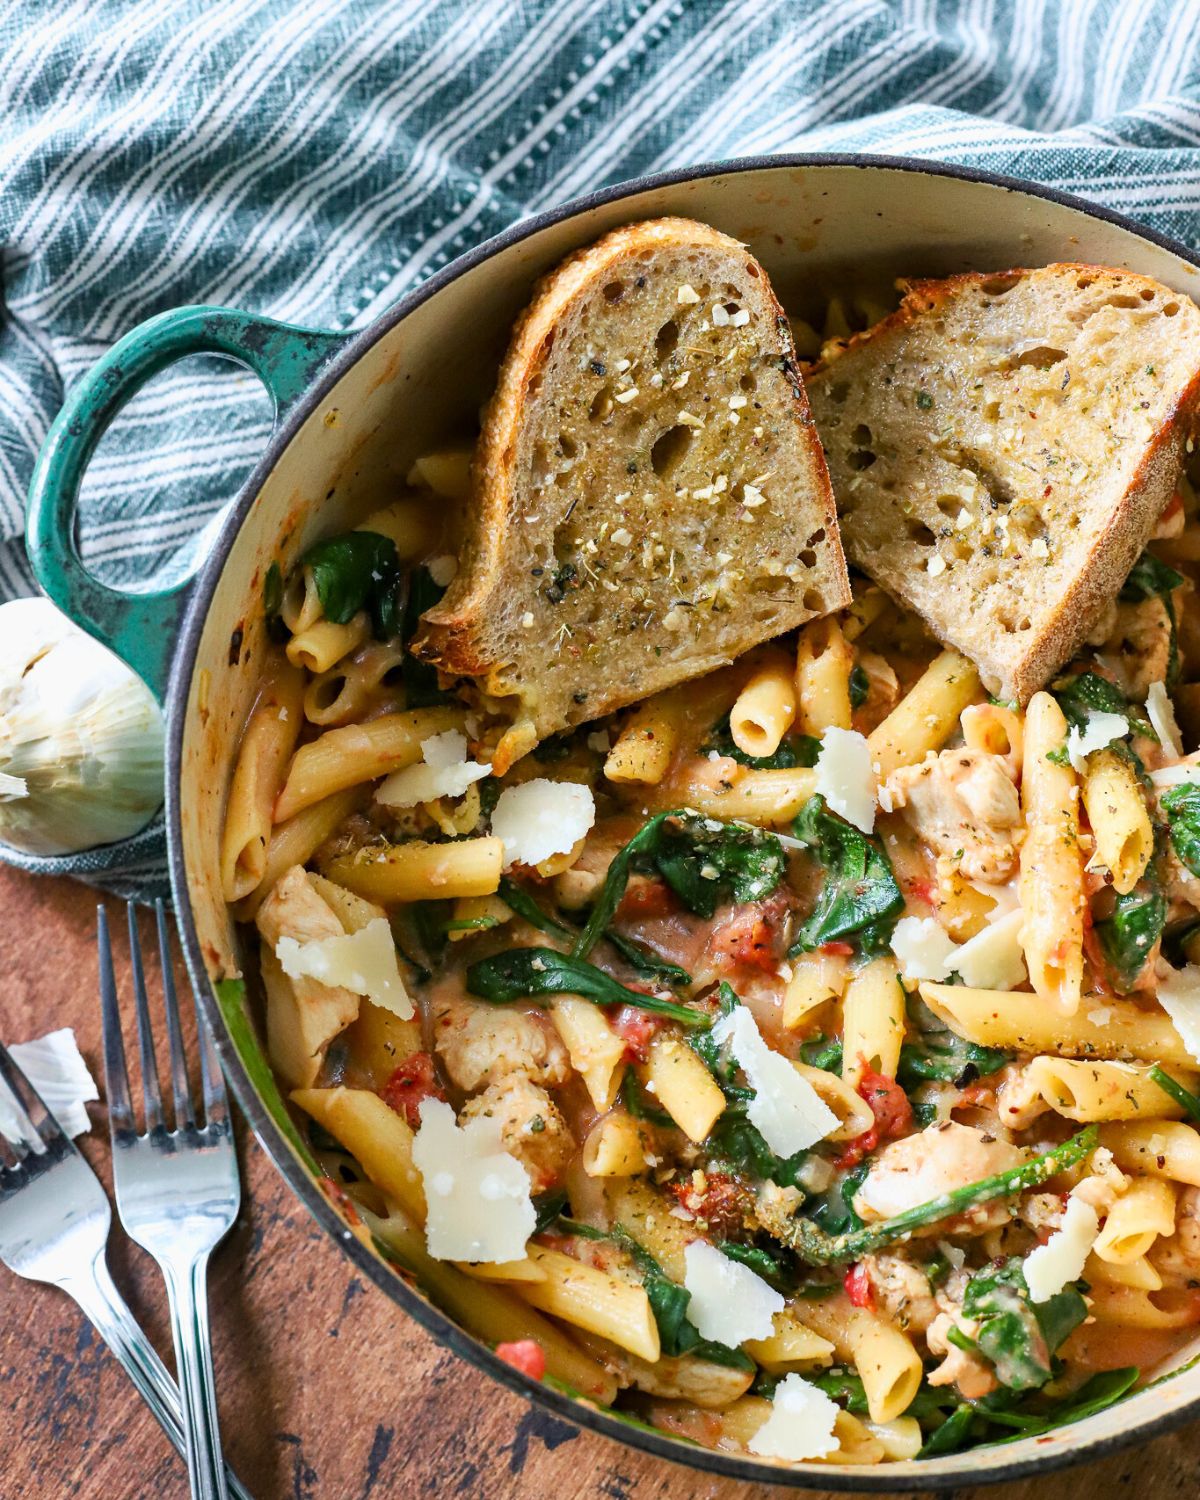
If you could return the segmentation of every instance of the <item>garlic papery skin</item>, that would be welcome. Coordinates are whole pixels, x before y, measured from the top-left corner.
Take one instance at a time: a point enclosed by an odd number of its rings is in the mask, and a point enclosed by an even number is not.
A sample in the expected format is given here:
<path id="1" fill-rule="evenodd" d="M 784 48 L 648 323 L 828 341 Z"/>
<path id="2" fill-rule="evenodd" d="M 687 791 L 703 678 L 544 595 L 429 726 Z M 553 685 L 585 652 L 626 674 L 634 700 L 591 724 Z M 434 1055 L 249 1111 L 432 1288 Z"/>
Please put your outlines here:
<path id="1" fill-rule="evenodd" d="M 163 719 L 158 703 L 141 679 L 116 656 L 77 627 L 45 598 L 26 598 L 0 605 L 0 841 L 35 856 L 68 854 L 131 837 L 149 822 L 163 801 Z"/>

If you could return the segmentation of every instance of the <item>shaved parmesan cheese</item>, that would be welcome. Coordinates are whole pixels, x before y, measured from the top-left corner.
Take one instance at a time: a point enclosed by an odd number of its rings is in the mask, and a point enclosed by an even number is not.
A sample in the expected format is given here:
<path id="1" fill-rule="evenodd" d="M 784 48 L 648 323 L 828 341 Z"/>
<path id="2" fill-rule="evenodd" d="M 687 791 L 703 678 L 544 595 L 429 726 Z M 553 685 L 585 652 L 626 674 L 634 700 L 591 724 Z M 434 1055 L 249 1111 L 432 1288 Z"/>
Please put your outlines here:
<path id="1" fill-rule="evenodd" d="M 528 1240 L 536 1227 L 536 1211 L 530 1197 L 530 1178 L 521 1163 L 502 1147 L 498 1123 L 487 1116 L 477 1116 L 459 1128 L 452 1108 L 444 1102 L 427 1097 L 420 1105 L 420 1125 L 413 1142 L 413 1160 L 421 1174 L 427 1205 L 426 1239 L 428 1251 L 434 1259 L 494 1263 L 525 1260 Z"/>
<path id="2" fill-rule="evenodd" d="M 1069 1200 L 1061 1226 L 1053 1232 L 1047 1242 L 1030 1252 L 1024 1262 L 1024 1273 L 1032 1300 L 1036 1303 L 1046 1302 L 1080 1277 L 1086 1260 L 1099 1233 L 1099 1217 L 1094 1207 L 1073 1195 Z"/>
<path id="3" fill-rule="evenodd" d="M 774 1315 L 785 1308 L 785 1299 L 747 1266 L 731 1260 L 712 1245 L 697 1239 L 686 1246 L 684 1287 L 691 1295 L 685 1314 L 704 1339 L 735 1349 L 747 1340 L 766 1339 L 772 1335 Z"/>
<path id="4" fill-rule="evenodd" d="M 72 1138 L 91 1129 L 84 1102 L 100 1099 L 97 1087 L 78 1049 L 73 1029 L 62 1028 L 35 1040 L 10 1046 L 9 1053 L 66 1134 Z M 37 1137 L 19 1102 L 4 1082 L 0 1079 L 0 1134 L 13 1143 L 37 1145 Z"/>
<path id="5" fill-rule="evenodd" d="M 467 743 L 466 736 L 457 731 L 448 731 L 422 741 L 423 762 L 394 773 L 383 782 L 376 792 L 376 800 L 387 806 L 403 808 L 412 807 L 444 797 L 461 797 L 472 784 L 491 774 L 491 764 L 471 762 L 466 759 Z"/>
<path id="6" fill-rule="evenodd" d="M 747 1441 L 747 1450 L 758 1455 L 794 1461 L 823 1457 L 837 1450 L 839 1442 L 833 1433 L 840 1409 L 833 1400 L 817 1387 L 793 1372 L 786 1375 L 776 1388 L 772 1401 L 772 1412 L 763 1425 Z"/>
<path id="7" fill-rule="evenodd" d="M 1075 726 L 1069 728 L 1066 739 L 1066 748 L 1070 764 L 1077 773 L 1085 771 L 1087 755 L 1106 747 L 1129 732 L 1129 724 L 1124 715 L 1105 712 L 1089 713 L 1085 728 L 1081 731 Z"/>
<path id="8" fill-rule="evenodd" d="M 1163 790 L 1180 785 L 1200 783 L 1200 761 L 1193 757 L 1150 771 L 1149 776 L 1151 782 L 1156 789 Z"/>
<path id="9" fill-rule="evenodd" d="M 1162 681 L 1151 683 L 1147 693 L 1146 702 L 1147 715 L 1158 737 L 1164 753 L 1168 758 L 1179 759 L 1183 754 L 1180 738 L 1180 731 L 1176 720 L 1173 705 Z"/>
<path id="10" fill-rule="evenodd" d="M 492 817 L 491 832 L 504 843 L 504 869 L 516 864 L 537 865 L 554 855 L 568 852 L 591 828 L 595 819 L 595 803 L 590 787 L 571 782 L 560 782 L 539 778 L 504 790 L 497 801 Z"/>
<path id="11" fill-rule="evenodd" d="M 1179 970 L 1167 969 L 1164 964 L 1158 981 L 1157 996 L 1159 1002 L 1170 1018 L 1186 1049 L 1195 1060 L 1200 1064 L 1200 966 L 1190 964 Z"/>
<path id="12" fill-rule="evenodd" d="M 395 945 L 388 922 L 382 917 L 372 920 L 357 932 L 304 943 L 286 935 L 279 938 L 275 951 L 285 974 L 294 979 L 305 977 L 364 996 L 404 1020 L 413 1017 L 414 1009 L 399 972 Z"/>
<path id="13" fill-rule="evenodd" d="M 952 960 L 959 947 L 935 919 L 906 916 L 897 922 L 892 939 L 892 950 L 900 964 L 903 977 L 910 980 L 924 980 L 941 981 L 949 976 Z"/>
<path id="14" fill-rule="evenodd" d="M 866 738 L 860 732 L 831 727 L 825 731 L 815 768 L 816 776 L 815 791 L 824 797 L 830 808 L 865 833 L 870 834 L 874 827 L 877 793 L 877 783 Z"/>
<path id="15" fill-rule="evenodd" d="M 787 1058 L 772 1050 L 764 1040 L 750 1011 L 740 1004 L 729 1015 L 721 1017 L 712 1028 L 712 1036 L 719 1045 L 729 1039 L 733 1054 L 756 1093 L 747 1110 L 749 1119 L 775 1154 L 786 1159 L 827 1137 L 840 1126 L 837 1117 Z"/>
<path id="16" fill-rule="evenodd" d="M 990 990 L 1011 990 L 1026 979 L 1026 970 L 1021 941 L 1023 913 L 1019 907 L 993 920 L 974 937 L 958 947 L 948 962 L 949 969 L 959 974 L 967 986 Z"/>

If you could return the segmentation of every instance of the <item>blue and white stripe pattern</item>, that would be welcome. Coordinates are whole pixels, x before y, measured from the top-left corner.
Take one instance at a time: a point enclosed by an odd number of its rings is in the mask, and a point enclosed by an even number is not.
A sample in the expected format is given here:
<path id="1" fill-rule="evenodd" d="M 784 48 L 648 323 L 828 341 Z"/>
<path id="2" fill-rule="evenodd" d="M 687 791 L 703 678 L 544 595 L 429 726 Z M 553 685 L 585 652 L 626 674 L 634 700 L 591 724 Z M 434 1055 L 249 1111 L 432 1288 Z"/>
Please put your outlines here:
<path id="1" fill-rule="evenodd" d="M 696 161 L 793 150 L 859 150 L 948 160 L 1024 176 L 1093 198 L 1194 244 L 1200 239 L 1200 4 L 1189 0 L 352 0 L 0 0 L 0 599 L 33 589 L 20 540 L 25 492 L 36 453 L 65 389 L 120 335 L 148 315 L 185 302 L 221 303 L 337 330 L 360 326 L 454 256 L 522 216 L 611 182 Z M 80 541 L 96 572 L 115 581 L 169 577 L 207 545 L 222 508 L 261 449 L 268 416 L 256 381 L 200 360 L 161 377 L 125 413 L 94 460 L 86 489 Z M 127 890 L 148 891 L 160 877 L 161 835 L 155 830 L 126 846 L 73 861 L 18 861 L 36 868 L 67 869 Z"/>

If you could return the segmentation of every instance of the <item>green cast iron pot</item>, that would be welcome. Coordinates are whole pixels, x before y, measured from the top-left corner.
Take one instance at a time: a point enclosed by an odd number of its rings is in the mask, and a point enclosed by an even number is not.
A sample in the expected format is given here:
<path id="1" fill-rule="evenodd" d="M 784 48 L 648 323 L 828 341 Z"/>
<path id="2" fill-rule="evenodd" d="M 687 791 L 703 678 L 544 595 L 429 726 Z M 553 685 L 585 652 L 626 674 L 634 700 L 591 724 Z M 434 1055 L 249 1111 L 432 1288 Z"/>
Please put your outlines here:
<path id="1" fill-rule="evenodd" d="M 340 336 L 220 308 L 188 307 L 152 318 L 123 338 L 72 391 L 43 448 L 31 489 L 27 542 L 38 580 L 58 605 L 137 670 L 168 705 L 169 751 L 166 805 L 174 899 L 192 978 L 203 999 L 229 1079 L 262 1144 L 294 1191 L 362 1273 L 448 1346 L 486 1373 L 558 1415 L 666 1459 L 754 1483 L 890 1492 L 1002 1480 L 1095 1457 L 1200 1415 L 1200 1370 L 1182 1370 L 1105 1413 L 1038 1437 L 928 1460 L 879 1467 L 777 1466 L 744 1456 L 692 1446 L 517 1374 L 355 1236 L 319 1184 L 264 1063 L 253 1018 L 238 984 L 240 940 L 221 898 L 217 856 L 224 801 L 241 725 L 253 696 L 266 643 L 262 613 L 263 578 L 273 560 L 286 568 L 318 537 L 353 525 L 392 494 L 417 455 L 473 428 L 511 330 L 535 280 L 569 253 L 621 223 L 673 213 L 705 220 L 745 242 L 764 263 L 785 305 L 803 307 L 815 294 L 886 278 L 1079 260 L 1123 266 L 1196 296 L 1200 273 L 1187 249 L 1105 210 L 1031 184 L 944 166 L 884 157 L 794 156 L 710 165 L 628 183 L 523 222 L 449 265 L 360 332 Z M 263 456 L 231 507 L 211 554 L 193 578 L 156 593 L 124 594 L 89 576 L 76 552 L 74 520 L 81 478 L 107 424 L 142 384 L 172 362 L 194 353 L 225 355 L 254 371 L 273 399 L 276 424 Z"/>

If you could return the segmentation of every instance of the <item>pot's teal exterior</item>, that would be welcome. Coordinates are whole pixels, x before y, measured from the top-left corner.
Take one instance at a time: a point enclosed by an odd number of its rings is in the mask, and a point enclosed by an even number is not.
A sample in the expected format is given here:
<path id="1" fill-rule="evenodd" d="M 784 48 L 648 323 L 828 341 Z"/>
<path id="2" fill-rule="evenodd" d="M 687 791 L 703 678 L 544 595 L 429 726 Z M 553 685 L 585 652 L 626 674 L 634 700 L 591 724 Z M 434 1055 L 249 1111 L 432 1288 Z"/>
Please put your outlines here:
<path id="1" fill-rule="evenodd" d="M 75 520 L 81 481 L 96 446 L 118 412 L 148 380 L 174 362 L 193 354 L 223 355 L 246 366 L 263 382 L 273 402 L 275 426 L 347 341 L 347 335 L 288 325 L 258 316 L 212 306 L 190 306 L 166 312 L 144 322 L 119 341 L 71 390 L 42 448 L 31 484 L 26 543 L 35 574 L 44 591 L 61 609 L 125 660 L 163 700 L 175 636 L 185 607 L 191 576 L 165 589 L 133 594 L 110 588 L 87 572 L 77 550 Z"/>

